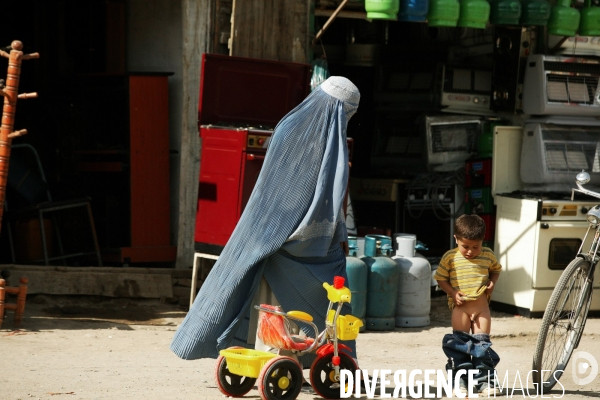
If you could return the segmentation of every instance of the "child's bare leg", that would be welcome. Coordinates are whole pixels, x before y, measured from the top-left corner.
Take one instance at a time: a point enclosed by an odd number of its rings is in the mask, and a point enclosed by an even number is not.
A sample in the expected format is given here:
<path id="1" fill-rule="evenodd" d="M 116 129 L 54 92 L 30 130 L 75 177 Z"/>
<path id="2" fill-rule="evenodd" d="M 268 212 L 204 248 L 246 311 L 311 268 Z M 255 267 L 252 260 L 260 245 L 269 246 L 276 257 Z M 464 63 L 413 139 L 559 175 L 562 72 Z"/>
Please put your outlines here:
<path id="1" fill-rule="evenodd" d="M 476 334 L 481 333 L 490 334 L 491 330 L 491 314 L 488 303 L 484 296 L 480 297 L 482 298 L 476 300 L 478 303 L 480 299 L 485 299 L 481 303 L 481 308 L 479 314 L 474 317 L 473 322 L 472 334 Z"/>
<path id="2" fill-rule="evenodd" d="M 452 311 L 451 321 L 453 330 L 469 333 L 471 328 L 471 321 L 470 317 L 464 310 L 463 306 L 455 306 Z"/>

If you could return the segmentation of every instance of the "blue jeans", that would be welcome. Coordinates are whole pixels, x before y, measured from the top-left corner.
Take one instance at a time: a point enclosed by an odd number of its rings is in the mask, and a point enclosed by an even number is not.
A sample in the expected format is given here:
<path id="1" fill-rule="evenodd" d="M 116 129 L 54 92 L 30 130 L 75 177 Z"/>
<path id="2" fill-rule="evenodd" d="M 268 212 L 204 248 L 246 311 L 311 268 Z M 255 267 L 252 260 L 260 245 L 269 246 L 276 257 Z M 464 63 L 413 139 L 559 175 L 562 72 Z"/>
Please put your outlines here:
<path id="1" fill-rule="evenodd" d="M 446 365 L 447 370 L 453 372 L 453 378 L 459 370 L 463 370 L 467 371 L 473 369 L 480 370 L 475 376 L 476 386 L 479 390 L 484 383 L 487 385 L 489 379 L 490 385 L 495 385 L 494 376 L 495 366 L 499 363 L 500 359 L 497 353 L 491 348 L 492 343 L 488 334 L 470 334 L 460 331 L 453 331 L 453 334 L 446 334 L 443 339 L 442 344 L 443 350 L 448 358 L 448 362 Z M 464 380 L 466 382 L 467 376 L 465 373 Z"/>

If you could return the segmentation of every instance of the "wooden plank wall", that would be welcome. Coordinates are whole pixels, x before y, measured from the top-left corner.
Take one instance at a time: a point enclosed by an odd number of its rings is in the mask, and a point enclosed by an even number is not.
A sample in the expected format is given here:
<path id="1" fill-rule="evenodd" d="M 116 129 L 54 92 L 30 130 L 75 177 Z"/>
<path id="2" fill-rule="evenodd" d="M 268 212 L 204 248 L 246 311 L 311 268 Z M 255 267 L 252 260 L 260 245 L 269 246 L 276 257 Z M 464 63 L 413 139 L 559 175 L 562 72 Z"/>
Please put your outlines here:
<path id="1" fill-rule="evenodd" d="M 230 48 L 230 55 L 235 56 L 294 62 L 301 62 L 306 63 L 308 59 L 307 55 L 309 48 L 308 36 L 310 0 L 234 0 L 233 6 L 232 29 Z"/>

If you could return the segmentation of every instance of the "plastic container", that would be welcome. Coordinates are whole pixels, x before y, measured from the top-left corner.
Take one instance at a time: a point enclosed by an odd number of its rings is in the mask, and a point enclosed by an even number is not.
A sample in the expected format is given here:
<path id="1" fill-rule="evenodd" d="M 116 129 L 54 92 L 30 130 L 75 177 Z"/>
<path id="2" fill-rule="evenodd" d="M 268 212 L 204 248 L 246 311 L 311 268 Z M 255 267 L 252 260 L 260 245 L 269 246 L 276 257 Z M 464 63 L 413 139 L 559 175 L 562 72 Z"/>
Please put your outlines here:
<path id="1" fill-rule="evenodd" d="M 261 370 L 265 363 L 271 359 L 278 356 L 276 353 L 271 353 L 252 349 L 238 348 L 220 350 L 220 355 L 225 356 L 227 363 L 227 367 L 229 371 L 235 374 L 252 378 L 258 378 Z"/>
<path id="2" fill-rule="evenodd" d="M 346 258 L 346 270 L 348 278 L 348 286 L 351 292 L 351 298 L 352 314 L 361 320 L 363 325 L 360 329 L 364 332 L 366 323 L 365 319 L 367 303 L 367 291 L 368 269 L 366 263 L 357 257 L 358 249 L 357 238 L 351 236 L 348 238 L 349 254 Z"/>
<path id="3" fill-rule="evenodd" d="M 457 26 L 466 28 L 485 29 L 490 16 L 490 4 L 485 0 L 461 0 L 460 5 L 460 12 Z"/>
<path id="4" fill-rule="evenodd" d="M 393 233 L 394 250 L 396 251 L 396 255 L 401 255 L 407 257 L 415 257 L 415 249 L 417 238 L 415 234 L 403 233 Z"/>
<path id="5" fill-rule="evenodd" d="M 581 9 L 580 13 L 581 17 L 579 27 L 579 36 L 600 36 L 600 7 L 591 7 L 591 0 L 586 0 L 585 4 L 585 8 Z"/>
<path id="6" fill-rule="evenodd" d="M 551 7 L 549 3 L 545 0 L 522 0 L 522 12 L 520 21 L 521 25 L 528 26 L 543 26 L 547 25 L 549 19 L 551 14 Z"/>
<path id="7" fill-rule="evenodd" d="M 390 258 L 391 248 L 391 238 L 387 236 L 377 235 L 365 235 L 365 255 L 362 259 L 366 264 L 368 268 L 368 282 L 366 320 L 366 329 L 376 331 L 386 331 L 395 329 L 395 314 L 398 292 L 398 285 L 399 277 L 397 264 Z"/>
<path id="8" fill-rule="evenodd" d="M 367 19 L 374 19 L 395 20 L 397 19 L 397 15 L 399 11 L 399 0 L 365 0 L 365 9 L 367 13 Z"/>
<path id="9" fill-rule="evenodd" d="M 361 320 L 355 316 L 349 315 L 339 315 L 337 321 L 337 325 L 336 330 L 338 339 L 344 341 L 355 340 L 358 336 L 363 324 Z M 331 312 L 336 313 L 333 309 Z"/>
<path id="10" fill-rule="evenodd" d="M 429 6 L 429 10 L 427 18 L 429 27 L 456 27 L 457 25 L 460 14 L 460 3 L 456 0 L 431 0 Z"/>
<path id="11" fill-rule="evenodd" d="M 571 0 L 558 0 L 556 5 L 551 8 L 551 15 L 548 24 L 548 33 L 552 35 L 561 36 L 566 36 L 570 37 L 575 35 L 579 27 L 580 19 L 580 14 L 578 10 L 570 7 Z"/>
<path id="12" fill-rule="evenodd" d="M 521 3 L 517 0 L 490 0 L 490 23 L 496 25 L 518 25 L 522 11 Z"/>
<path id="13" fill-rule="evenodd" d="M 357 247 L 357 255 L 355 256 L 359 257 L 359 258 L 364 256 L 365 240 L 365 238 L 363 237 L 356 237 Z"/>
<path id="14" fill-rule="evenodd" d="M 429 8 L 429 0 L 404 0 L 400 2 L 400 8 L 398 16 L 398 21 L 417 22 L 423 22 L 427 20 L 427 16 Z"/>

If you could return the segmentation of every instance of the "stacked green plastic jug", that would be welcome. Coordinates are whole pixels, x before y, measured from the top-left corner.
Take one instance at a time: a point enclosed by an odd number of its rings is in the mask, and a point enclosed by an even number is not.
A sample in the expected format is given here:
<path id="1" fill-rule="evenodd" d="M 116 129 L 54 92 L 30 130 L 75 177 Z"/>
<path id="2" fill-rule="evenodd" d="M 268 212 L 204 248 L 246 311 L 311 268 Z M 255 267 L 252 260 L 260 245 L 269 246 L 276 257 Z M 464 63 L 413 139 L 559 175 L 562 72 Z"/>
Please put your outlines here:
<path id="1" fill-rule="evenodd" d="M 571 7 L 571 0 L 558 0 L 556 5 L 552 7 L 550 19 L 548 25 L 548 33 L 553 35 L 570 37 L 575 35 L 579 27 L 580 17 L 579 11 Z"/>
<path id="2" fill-rule="evenodd" d="M 522 0 L 522 13 L 520 23 L 525 26 L 543 26 L 547 25 L 551 12 L 551 7 L 549 3 L 545 0 Z"/>
<path id="3" fill-rule="evenodd" d="M 457 25 L 460 27 L 481 29 L 485 29 L 490 15 L 490 4 L 485 0 L 461 0 L 460 5 L 460 16 Z"/>
<path id="4" fill-rule="evenodd" d="M 497 25 L 519 25 L 522 10 L 521 3 L 517 0 L 490 0 L 490 23 Z"/>
<path id="5" fill-rule="evenodd" d="M 365 9 L 367 13 L 367 19 L 373 19 L 396 20 L 399 9 L 399 0 L 365 0 Z"/>
<path id="6" fill-rule="evenodd" d="M 429 27 L 456 27 L 460 16 L 460 3 L 456 0 L 431 0 L 427 18 Z"/>
<path id="7" fill-rule="evenodd" d="M 591 0 L 586 0 L 585 4 L 585 8 L 581 9 L 581 18 L 579 26 L 579 36 L 600 36 L 600 7 L 591 7 Z"/>

